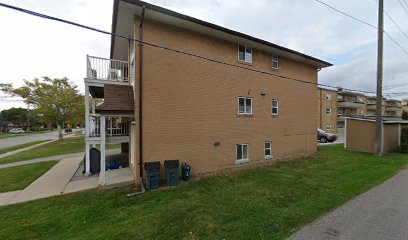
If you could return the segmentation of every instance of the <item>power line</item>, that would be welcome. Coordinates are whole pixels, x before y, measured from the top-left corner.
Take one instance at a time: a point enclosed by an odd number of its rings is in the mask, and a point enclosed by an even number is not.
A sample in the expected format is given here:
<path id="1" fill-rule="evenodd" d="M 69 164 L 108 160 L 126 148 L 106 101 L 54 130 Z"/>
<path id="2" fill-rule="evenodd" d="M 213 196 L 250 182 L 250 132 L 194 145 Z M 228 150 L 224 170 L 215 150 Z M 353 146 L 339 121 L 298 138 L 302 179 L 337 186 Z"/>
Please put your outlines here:
<path id="1" fill-rule="evenodd" d="M 324 5 L 329 8 L 346 16 L 355 20 L 372 28 L 377 29 L 377 27 L 365 21 L 351 15 L 330 5 L 324 2 L 319 0 L 314 0 L 317 2 L 323 5 Z"/>
<path id="2" fill-rule="evenodd" d="M 332 6 L 324 2 L 319 0 L 314 0 L 317 2 L 331 9 L 344 15 L 357 21 L 374 29 L 378 30 L 379 29 L 375 26 L 365 21 L 351 15 Z M 398 47 L 408 56 L 408 51 L 403 48 L 393 37 L 384 30 L 384 34 Z"/>
<path id="3" fill-rule="evenodd" d="M 408 41 L 408 36 L 397 23 L 388 12 L 384 9 L 384 12 L 386 15 L 390 20 L 407 39 Z M 377 3 L 377 0 L 372 0 L 376 3 Z"/>
<path id="4" fill-rule="evenodd" d="M 241 69 L 277 77 L 290 80 L 297 82 L 319 86 L 330 88 L 338 89 L 338 86 L 333 86 L 325 84 L 316 83 L 280 75 L 264 71 L 257 70 L 241 66 L 202 56 L 192 53 L 190 53 L 175 49 L 144 41 L 140 41 L 136 39 L 122 35 L 117 34 L 95 28 L 74 22 L 55 17 L 54 17 L 36 12 L 18 7 L 2 3 L 0 3 L 0 6 L 11 9 L 31 15 L 46 19 L 64 23 L 89 30 L 104 34 L 118 37 L 133 41 L 147 45 L 153 47 L 178 53 L 185 55 L 194 57 L 208 61 L 229 66 Z M 347 88 L 342 88 L 343 90 L 350 91 L 365 93 L 376 93 L 373 91 L 362 90 Z"/>
<path id="5" fill-rule="evenodd" d="M 387 16 L 391 21 L 398 29 L 408 40 L 408 36 L 396 22 L 390 15 L 389 13 L 388 15 L 388 12 L 384 10 L 384 11 Z"/>
<path id="6" fill-rule="evenodd" d="M 408 17 L 408 10 L 406 6 L 405 6 L 401 0 L 398 0 L 399 3 L 402 8 Z M 404 1 L 404 3 L 407 4 L 407 7 L 408 5 L 405 0 Z"/>

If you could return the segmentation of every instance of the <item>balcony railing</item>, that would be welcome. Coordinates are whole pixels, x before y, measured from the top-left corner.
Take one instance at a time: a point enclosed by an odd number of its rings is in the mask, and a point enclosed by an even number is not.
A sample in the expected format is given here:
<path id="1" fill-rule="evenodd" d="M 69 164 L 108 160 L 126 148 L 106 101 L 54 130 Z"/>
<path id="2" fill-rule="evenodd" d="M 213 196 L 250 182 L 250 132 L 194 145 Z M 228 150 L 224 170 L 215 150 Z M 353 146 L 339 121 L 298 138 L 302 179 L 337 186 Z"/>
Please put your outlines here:
<path id="1" fill-rule="evenodd" d="M 364 106 L 364 103 L 363 102 L 353 101 L 338 100 L 338 107 L 345 108 L 360 108 Z"/>
<path id="2" fill-rule="evenodd" d="M 87 79 L 93 79 L 118 82 L 129 83 L 129 67 L 128 62 L 124 61 L 109 59 L 91 56 L 87 56 Z"/>
<path id="3" fill-rule="evenodd" d="M 105 134 L 107 137 L 114 136 L 129 136 L 129 131 L 131 120 L 129 117 L 120 117 L 106 116 L 105 121 Z M 89 121 L 90 131 L 89 136 L 92 137 L 99 137 L 101 133 L 100 124 L 101 119 L 99 114 L 90 114 Z"/>

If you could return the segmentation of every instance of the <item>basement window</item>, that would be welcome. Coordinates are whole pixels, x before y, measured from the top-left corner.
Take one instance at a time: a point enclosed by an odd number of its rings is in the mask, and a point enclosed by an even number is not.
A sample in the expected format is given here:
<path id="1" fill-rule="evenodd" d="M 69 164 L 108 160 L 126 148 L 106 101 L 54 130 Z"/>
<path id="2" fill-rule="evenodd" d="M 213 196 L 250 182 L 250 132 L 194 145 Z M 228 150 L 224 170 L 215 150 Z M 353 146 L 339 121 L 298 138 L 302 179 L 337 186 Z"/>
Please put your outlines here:
<path id="1" fill-rule="evenodd" d="M 279 103 L 277 99 L 273 99 L 272 102 L 272 115 L 279 115 Z"/>
<path id="2" fill-rule="evenodd" d="M 326 130 L 331 130 L 331 124 L 326 124 Z"/>
<path id="3" fill-rule="evenodd" d="M 267 160 L 271 159 L 272 157 L 272 153 L 271 142 L 267 141 L 269 142 L 265 142 L 264 145 L 264 159 Z"/>
<path id="4" fill-rule="evenodd" d="M 248 144 L 237 144 L 236 147 L 236 163 L 239 163 L 248 162 Z"/>
<path id="5" fill-rule="evenodd" d="M 252 63 L 252 48 L 244 46 L 245 45 L 239 45 L 238 50 L 238 59 L 241 61 L 248 63 Z"/>
<path id="6" fill-rule="evenodd" d="M 272 55 L 272 68 L 274 69 L 278 69 L 279 67 L 279 60 L 278 56 L 274 55 Z"/>
<path id="7" fill-rule="evenodd" d="M 252 98 L 248 97 L 238 97 L 238 114 L 252 114 Z"/>

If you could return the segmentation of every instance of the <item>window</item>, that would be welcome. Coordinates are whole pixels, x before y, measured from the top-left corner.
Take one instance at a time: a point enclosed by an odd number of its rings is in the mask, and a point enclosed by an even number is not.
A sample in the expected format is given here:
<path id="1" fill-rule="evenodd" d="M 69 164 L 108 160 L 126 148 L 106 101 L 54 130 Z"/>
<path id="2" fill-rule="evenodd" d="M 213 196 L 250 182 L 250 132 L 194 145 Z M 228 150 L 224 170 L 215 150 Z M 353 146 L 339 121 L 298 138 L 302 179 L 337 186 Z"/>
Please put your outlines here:
<path id="1" fill-rule="evenodd" d="M 272 142 L 265 142 L 264 145 L 264 158 L 265 160 L 270 159 L 271 159 L 272 154 L 271 143 Z"/>
<path id="2" fill-rule="evenodd" d="M 339 129 L 343 129 L 344 128 L 344 124 L 342 123 L 338 123 L 338 126 L 337 126 Z"/>
<path id="3" fill-rule="evenodd" d="M 331 115 L 331 108 L 326 108 L 326 115 Z"/>
<path id="4" fill-rule="evenodd" d="M 326 130 L 331 130 L 331 124 L 326 124 Z"/>
<path id="5" fill-rule="evenodd" d="M 278 56 L 274 55 L 272 55 L 272 68 L 274 69 L 278 69 L 279 67 L 279 60 Z"/>
<path id="6" fill-rule="evenodd" d="M 278 100 L 274 99 L 273 101 L 272 99 L 272 115 L 278 115 L 279 113 L 279 105 Z"/>
<path id="7" fill-rule="evenodd" d="M 248 160 L 248 144 L 237 144 L 236 147 L 236 160 L 239 161 Z"/>
<path id="8" fill-rule="evenodd" d="M 241 61 L 247 62 L 248 63 L 252 63 L 252 48 L 244 46 L 245 45 L 239 45 L 238 54 L 238 59 Z"/>
<path id="9" fill-rule="evenodd" d="M 326 100 L 329 100 L 330 102 L 331 98 L 331 94 L 326 94 Z"/>
<path id="10" fill-rule="evenodd" d="M 252 98 L 248 97 L 238 97 L 238 114 L 252 114 Z"/>
<path id="11" fill-rule="evenodd" d="M 337 114 L 340 115 L 344 114 L 343 113 L 343 109 L 342 108 L 338 108 L 337 110 Z"/>

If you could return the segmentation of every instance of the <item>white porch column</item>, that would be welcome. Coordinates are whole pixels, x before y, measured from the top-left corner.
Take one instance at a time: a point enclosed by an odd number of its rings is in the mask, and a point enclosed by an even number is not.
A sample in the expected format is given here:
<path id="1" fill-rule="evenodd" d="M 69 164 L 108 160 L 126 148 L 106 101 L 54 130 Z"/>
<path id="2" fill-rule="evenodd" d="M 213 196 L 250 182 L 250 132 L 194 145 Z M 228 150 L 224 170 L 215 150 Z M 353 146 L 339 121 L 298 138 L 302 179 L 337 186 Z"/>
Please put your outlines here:
<path id="1" fill-rule="evenodd" d="M 89 85 L 87 84 L 85 84 L 85 129 L 85 138 L 86 145 L 85 152 L 86 150 L 85 157 L 85 166 L 86 164 L 85 174 L 89 174 L 90 172 L 90 161 L 89 148 L 89 144 L 87 143 L 87 139 L 88 139 L 90 134 L 89 117 Z"/>
<path id="2" fill-rule="evenodd" d="M 101 162 L 99 178 L 99 185 L 105 185 L 106 181 L 105 166 L 105 142 L 106 144 L 105 137 L 105 125 L 106 121 L 105 119 L 105 115 L 101 115 L 100 118 L 100 127 L 101 143 L 100 147 L 101 153 Z"/>
<path id="3" fill-rule="evenodd" d="M 95 116 L 96 111 L 95 113 L 96 106 L 96 102 L 94 98 L 92 98 L 91 101 L 91 106 L 92 114 L 94 114 Z M 94 142 L 93 144 L 93 148 L 96 148 L 96 144 Z"/>

